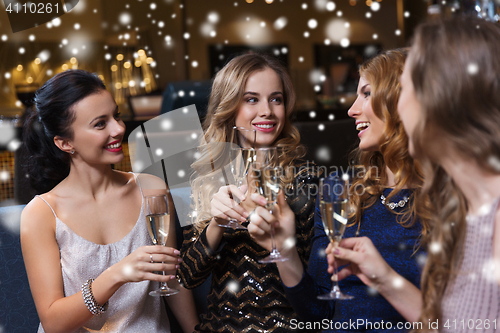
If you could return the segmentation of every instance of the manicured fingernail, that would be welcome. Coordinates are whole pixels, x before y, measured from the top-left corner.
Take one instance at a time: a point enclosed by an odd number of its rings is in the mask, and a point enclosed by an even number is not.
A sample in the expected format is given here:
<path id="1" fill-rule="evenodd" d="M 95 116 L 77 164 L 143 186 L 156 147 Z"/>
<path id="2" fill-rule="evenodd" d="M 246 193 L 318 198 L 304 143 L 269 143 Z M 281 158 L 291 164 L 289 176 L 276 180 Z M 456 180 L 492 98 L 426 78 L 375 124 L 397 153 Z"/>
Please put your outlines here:
<path id="1" fill-rule="evenodd" d="M 178 250 L 174 250 L 174 254 L 177 255 L 181 254 L 180 253 L 180 251 Z"/>
<path id="2" fill-rule="evenodd" d="M 244 211 L 243 214 L 244 217 L 247 218 L 249 217 L 247 216 L 251 215 L 246 211 Z"/>
<path id="3" fill-rule="evenodd" d="M 182 262 L 183 261 L 182 258 L 178 258 L 177 260 L 178 262 Z"/>
<path id="4" fill-rule="evenodd" d="M 340 250 L 337 248 L 336 247 L 333 251 L 334 255 L 339 255 L 340 254 Z"/>
<path id="5" fill-rule="evenodd" d="M 176 269 L 180 269 L 178 268 L 181 266 L 177 265 L 175 267 Z"/>
<path id="6" fill-rule="evenodd" d="M 268 202 L 264 199 L 260 199 L 259 202 L 261 205 L 266 205 L 267 203 Z"/>
<path id="7" fill-rule="evenodd" d="M 176 276 L 175 275 L 171 275 L 170 278 L 171 280 L 175 280 L 176 278 Z"/>

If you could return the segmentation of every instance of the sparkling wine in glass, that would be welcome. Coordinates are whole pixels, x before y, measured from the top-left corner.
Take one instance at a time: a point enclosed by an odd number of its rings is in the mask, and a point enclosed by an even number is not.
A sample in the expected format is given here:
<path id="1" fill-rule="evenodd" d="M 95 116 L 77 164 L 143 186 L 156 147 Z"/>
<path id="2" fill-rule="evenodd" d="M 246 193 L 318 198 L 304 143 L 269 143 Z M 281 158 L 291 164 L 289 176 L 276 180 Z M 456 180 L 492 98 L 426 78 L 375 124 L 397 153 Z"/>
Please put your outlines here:
<path id="1" fill-rule="evenodd" d="M 256 130 L 235 126 L 232 128 L 231 141 L 229 152 L 229 167 L 234 180 L 233 182 L 226 180 L 227 184 L 233 183 L 239 188 L 244 185 L 252 162 L 254 161 L 255 155 L 254 149 L 256 137 Z M 239 223 L 236 219 L 230 219 L 227 224 L 218 224 L 221 227 L 236 229 L 247 229 Z M 241 201 L 235 196 L 230 195 L 237 204 Z"/>
<path id="2" fill-rule="evenodd" d="M 338 246 L 344 234 L 348 220 L 349 202 L 349 178 L 346 173 L 340 177 L 334 177 L 322 178 L 320 181 L 320 205 L 323 225 L 326 233 L 334 247 Z M 355 297 L 341 293 L 338 282 L 338 270 L 336 262 L 334 265 L 334 282 L 331 291 L 326 294 L 318 296 L 318 299 L 325 300 L 348 300 Z"/>
<path id="3" fill-rule="evenodd" d="M 166 195 L 145 196 L 146 204 L 146 219 L 148 230 L 154 245 L 165 246 L 167 241 L 170 230 L 174 227 L 171 223 L 170 218 L 170 212 L 168 198 Z M 169 288 L 166 282 L 161 282 L 159 289 L 150 292 L 149 295 L 154 296 L 169 296 L 179 293 L 178 289 Z M 163 275 L 166 275 L 163 270 Z"/>
<path id="4" fill-rule="evenodd" d="M 253 184 L 259 194 L 265 198 L 267 202 L 266 207 L 272 215 L 272 210 L 277 201 L 277 199 L 280 189 L 280 181 L 281 169 L 278 162 L 278 149 L 275 147 L 270 147 L 268 148 L 256 148 L 256 154 L 255 161 L 252 165 L 252 175 L 254 184 Z M 283 256 L 277 249 L 274 237 L 275 233 L 274 224 L 271 227 L 271 238 L 272 246 L 270 255 L 260 260 L 259 263 L 272 263 L 285 261 L 289 259 Z"/>

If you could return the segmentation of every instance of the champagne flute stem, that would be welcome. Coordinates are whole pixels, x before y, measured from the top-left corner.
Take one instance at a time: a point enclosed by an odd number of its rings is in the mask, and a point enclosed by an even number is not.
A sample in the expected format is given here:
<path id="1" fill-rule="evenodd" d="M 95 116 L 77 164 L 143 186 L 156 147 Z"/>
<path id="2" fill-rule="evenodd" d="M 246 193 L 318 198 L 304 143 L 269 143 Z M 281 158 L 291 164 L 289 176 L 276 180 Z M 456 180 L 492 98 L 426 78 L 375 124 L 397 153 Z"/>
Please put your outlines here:
<path id="1" fill-rule="evenodd" d="M 169 288 L 167 284 L 167 282 L 160 282 L 160 289 L 167 289 Z M 162 275 L 165 276 L 165 271 L 162 271 Z"/>
<path id="2" fill-rule="evenodd" d="M 334 293 L 338 292 L 339 291 L 338 276 L 338 268 L 336 263 L 334 263 L 334 272 L 333 277 L 334 283 L 333 283 L 331 292 Z"/>
<path id="3" fill-rule="evenodd" d="M 331 292 L 333 294 L 340 292 L 340 290 L 338 280 L 338 268 L 337 263 L 335 260 L 334 265 L 333 281 Z M 338 246 L 338 243 L 334 241 L 333 243 L 332 241 L 333 246 L 336 247 Z"/>
<path id="4" fill-rule="evenodd" d="M 273 224 L 271 227 L 271 241 L 272 249 L 271 253 L 275 253 L 277 251 L 275 239 L 275 228 Z"/>
<path id="5" fill-rule="evenodd" d="M 271 254 L 275 254 L 278 252 L 277 249 L 275 241 L 275 228 L 273 223 L 271 226 L 271 234 L 270 232 L 271 238 Z M 272 206 L 268 208 L 270 214 L 273 214 L 273 211 Z"/>
<path id="6" fill-rule="evenodd" d="M 169 286 L 168 286 L 167 282 L 160 282 L 160 289 L 163 290 L 170 290 Z M 163 277 L 164 276 L 166 275 L 166 274 L 164 270 L 162 272 Z M 164 263 L 163 261 L 162 264 Z"/>

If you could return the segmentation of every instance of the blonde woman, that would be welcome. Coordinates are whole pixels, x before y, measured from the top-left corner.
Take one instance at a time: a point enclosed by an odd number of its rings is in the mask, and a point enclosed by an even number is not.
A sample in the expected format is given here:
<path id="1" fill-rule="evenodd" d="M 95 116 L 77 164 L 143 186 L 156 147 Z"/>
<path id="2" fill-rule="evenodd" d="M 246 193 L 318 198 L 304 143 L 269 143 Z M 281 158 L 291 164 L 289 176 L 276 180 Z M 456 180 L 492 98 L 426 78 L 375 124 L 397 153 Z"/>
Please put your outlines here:
<path id="1" fill-rule="evenodd" d="M 296 223 L 297 245 L 300 258 L 306 264 L 310 249 L 315 197 L 307 195 L 309 186 L 316 186 L 317 178 L 312 168 L 300 167 L 300 138 L 298 132 L 289 120 L 294 107 L 295 95 L 289 75 L 277 60 L 271 57 L 255 54 L 245 54 L 232 59 L 215 77 L 208 107 L 208 113 L 204 125 L 206 146 L 201 148 L 201 157 L 193 166 L 198 175 L 192 186 L 192 191 L 196 204 L 197 222 L 184 231 L 185 238 L 181 251 L 182 262 L 179 272 L 183 285 L 189 288 L 198 286 L 212 273 L 212 281 L 208 299 L 208 312 L 201 316 L 201 323 L 197 328 L 197 332 L 219 331 L 230 332 L 247 332 L 252 331 L 285 332 L 290 330 L 290 320 L 298 317 L 285 296 L 283 286 L 276 266 L 272 264 L 259 264 L 258 260 L 268 255 L 269 251 L 257 244 L 249 235 L 247 230 L 237 230 L 219 227 L 230 219 L 245 222 L 253 208 L 245 198 L 245 194 L 234 186 L 214 185 L 221 175 L 218 171 L 224 164 L 223 154 L 233 126 L 257 130 L 256 147 L 280 146 L 283 150 L 279 164 L 289 171 L 282 178 L 283 187 L 298 190 L 290 192 L 287 201 L 294 213 Z M 228 193 L 245 201 L 237 206 Z"/>

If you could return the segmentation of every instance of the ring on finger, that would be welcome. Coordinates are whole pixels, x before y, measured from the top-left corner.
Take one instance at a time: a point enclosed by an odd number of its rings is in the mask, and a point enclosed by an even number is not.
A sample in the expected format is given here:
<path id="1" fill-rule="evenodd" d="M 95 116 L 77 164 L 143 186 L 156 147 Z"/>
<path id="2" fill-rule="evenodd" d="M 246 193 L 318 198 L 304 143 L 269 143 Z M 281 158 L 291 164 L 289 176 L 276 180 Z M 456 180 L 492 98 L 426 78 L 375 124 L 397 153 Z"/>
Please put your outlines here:
<path id="1" fill-rule="evenodd" d="M 152 254 L 150 254 L 150 262 L 153 263 L 154 262 L 153 259 Z"/>

